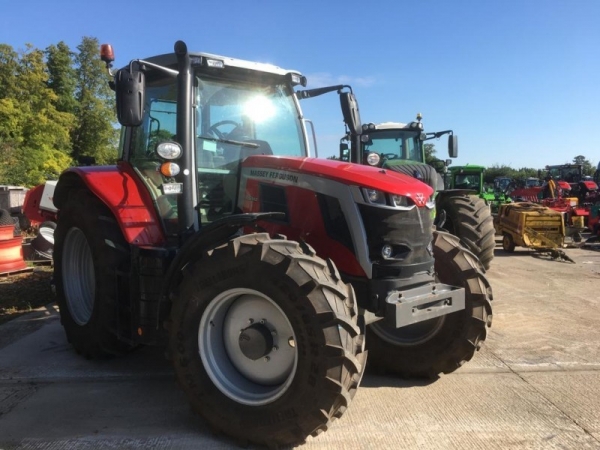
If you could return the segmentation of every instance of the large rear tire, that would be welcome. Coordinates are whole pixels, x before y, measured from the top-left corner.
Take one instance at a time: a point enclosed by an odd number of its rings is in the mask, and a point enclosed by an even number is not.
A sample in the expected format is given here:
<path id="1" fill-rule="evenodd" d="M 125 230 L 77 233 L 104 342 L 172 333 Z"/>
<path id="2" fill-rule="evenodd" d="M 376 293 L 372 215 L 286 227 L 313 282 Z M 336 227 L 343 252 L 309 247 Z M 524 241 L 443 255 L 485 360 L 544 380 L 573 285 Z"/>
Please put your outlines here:
<path id="1" fill-rule="evenodd" d="M 54 265 L 57 300 L 60 312 L 61 321 L 69 341 L 77 352 L 88 358 L 122 354 L 132 347 L 119 341 L 111 329 L 116 329 L 117 300 L 116 295 L 119 290 L 122 296 L 126 295 L 126 286 L 117 286 L 117 271 L 127 272 L 130 264 L 129 248 L 123 237 L 114 217 L 105 205 L 85 190 L 77 190 L 69 193 L 69 198 L 60 212 L 55 232 Z"/>
<path id="2" fill-rule="evenodd" d="M 332 420 L 341 416 L 351 401 L 359 385 L 365 366 L 364 338 L 358 325 L 352 288 L 342 282 L 333 264 L 318 258 L 310 247 L 289 241 L 269 238 L 268 234 L 261 233 L 239 237 L 208 253 L 185 269 L 172 310 L 170 346 L 177 378 L 196 412 L 204 417 L 214 431 L 230 435 L 240 442 L 263 444 L 273 447 L 303 442 L 306 437 L 326 430 Z"/>
<path id="3" fill-rule="evenodd" d="M 367 348 L 369 352 L 369 365 L 377 370 L 406 377 L 422 377 L 433 378 L 442 373 L 451 373 L 470 360 L 486 338 L 488 326 L 491 326 L 492 316 L 491 300 L 492 291 L 476 257 L 460 245 L 458 238 L 447 233 L 434 232 L 434 246 L 435 268 L 439 282 L 465 288 L 465 309 L 451 314 L 412 325 L 396 329 L 388 326 L 382 321 L 376 322 L 367 327 Z"/>
<path id="4" fill-rule="evenodd" d="M 492 214 L 489 207 L 484 200 L 474 195 L 460 194 L 440 195 L 436 210 L 446 210 L 446 221 L 443 228 L 460 239 L 461 243 L 478 257 L 485 270 L 489 269 L 494 256 L 495 240 L 495 231 Z"/>

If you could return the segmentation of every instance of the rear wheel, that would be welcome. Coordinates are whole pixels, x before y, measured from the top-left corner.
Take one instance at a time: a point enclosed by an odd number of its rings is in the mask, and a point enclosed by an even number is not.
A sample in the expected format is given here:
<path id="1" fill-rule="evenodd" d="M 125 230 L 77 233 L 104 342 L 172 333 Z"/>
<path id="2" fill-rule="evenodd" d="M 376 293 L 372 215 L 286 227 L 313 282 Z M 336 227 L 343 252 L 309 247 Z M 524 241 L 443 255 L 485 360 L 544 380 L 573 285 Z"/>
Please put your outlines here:
<path id="1" fill-rule="evenodd" d="M 484 268 L 488 270 L 494 257 L 495 239 L 495 230 L 490 209 L 483 199 L 473 195 L 458 194 L 443 195 L 438 199 L 437 210 L 446 210 L 446 221 L 443 228 L 460 239 L 462 245 L 475 254 L 479 259 Z"/>
<path id="2" fill-rule="evenodd" d="M 443 232 L 434 232 L 434 245 L 435 269 L 440 282 L 465 288 L 465 309 L 451 314 L 398 329 L 388 326 L 382 321 L 375 322 L 367 328 L 367 348 L 369 352 L 369 365 L 376 369 L 407 377 L 434 377 L 441 373 L 450 373 L 457 369 L 472 358 L 487 336 L 487 326 L 491 326 L 492 314 L 491 304 L 492 292 L 476 257 L 460 245 L 458 238 Z"/>
<path id="3" fill-rule="evenodd" d="M 130 347 L 118 340 L 113 333 L 117 308 L 116 292 L 120 291 L 121 295 L 125 295 L 124 287 L 117 284 L 117 271 L 128 271 L 129 253 L 128 247 L 112 214 L 99 200 L 85 190 L 71 192 L 68 200 L 60 212 L 55 234 L 54 264 L 57 299 L 62 323 L 69 341 L 77 352 L 88 358 L 119 354 L 124 352 Z"/>
<path id="4" fill-rule="evenodd" d="M 341 416 L 356 392 L 365 367 L 364 338 L 358 325 L 352 288 L 342 283 L 333 265 L 315 256 L 314 251 L 295 242 L 270 239 L 266 233 L 239 237 L 205 255 L 185 270 L 172 310 L 171 347 L 177 378 L 191 402 L 193 409 L 205 418 L 215 431 L 230 435 L 240 441 L 274 446 L 300 443 L 308 436 L 326 430 L 332 420 Z"/>

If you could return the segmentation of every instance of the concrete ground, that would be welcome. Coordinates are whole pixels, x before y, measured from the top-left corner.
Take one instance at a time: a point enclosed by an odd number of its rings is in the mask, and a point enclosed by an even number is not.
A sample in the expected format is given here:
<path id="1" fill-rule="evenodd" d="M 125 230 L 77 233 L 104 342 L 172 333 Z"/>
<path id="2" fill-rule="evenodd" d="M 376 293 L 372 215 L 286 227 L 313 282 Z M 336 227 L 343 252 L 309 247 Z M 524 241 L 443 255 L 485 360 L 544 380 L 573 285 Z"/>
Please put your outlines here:
<path id="1" fill-rule="evenodd" d="M 307 449 L 600 449 L 600 251 L 596 249 L 566 249 L 567 253 L 577 264 L 549 260 L 520 247 L 510 256 L 499 247 L 488 275 L 494 291 L 494 319 L 490 334 L 481 351 L 461 369 L 430 383 L 377 376 L 367 374 L 350 408 L 327 432 L 309 440 L 300 448 Z M 0 326 L 0 449 L 190 449 L 202 448 L 219 449 L 238 448 L 228 437 L 212 435 L 202 421 L 191 413 L 183 394 L 176 386 L 171 368 L 157 348 L 144 348 L 126 357 L 107 361 L 87 361 L 77 356 L 66 341 L 55 308 L 48 308 Z"/>

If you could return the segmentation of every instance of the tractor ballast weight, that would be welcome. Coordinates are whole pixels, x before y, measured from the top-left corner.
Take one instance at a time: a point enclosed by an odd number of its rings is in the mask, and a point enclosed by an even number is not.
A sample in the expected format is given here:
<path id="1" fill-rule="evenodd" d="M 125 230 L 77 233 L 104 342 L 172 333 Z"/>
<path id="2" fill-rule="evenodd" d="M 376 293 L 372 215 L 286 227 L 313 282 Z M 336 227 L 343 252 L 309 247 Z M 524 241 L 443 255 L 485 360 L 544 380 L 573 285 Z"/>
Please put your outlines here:
<path id="1" fill-rule="evenodd" d="M 470 359 L 485 339 L 491 320 L 491 290 L 477 259 L 450 234 L 433 231 L 433 188 L 411 177 L 366 166 L 309 157 L 309 141 L 298 100 L 319 92 L 293 90 L 307 82 L 301 74 L 274 66 L 201 53 L 189 53 L 183 42 L 176 42 L 174 53 L 133 61 L 113 77 L 118 113 L 123 128 L 117 166 L 70 168 L 60 176 L 53 200 L 59 209 L 54 252 L 57 296 L 62 322 L 69 340 L 78 352 L 88 357 L 124 354 L 140 344 L 166 344 L 178 380 L 195 410 L 215 429 L 241 441 L 276 446 L 295 444 L 324 430 L 347 409 L 361 381 L 366 362 L 365 340 L 374 367 L 405 376 L 433 376 L 454 371 Z M 348 113 L 359 124 L 358 107 L 352 94 L 342 97 Z M 104 47 L 105 60 L 110 70 L 114 56 Z"/>

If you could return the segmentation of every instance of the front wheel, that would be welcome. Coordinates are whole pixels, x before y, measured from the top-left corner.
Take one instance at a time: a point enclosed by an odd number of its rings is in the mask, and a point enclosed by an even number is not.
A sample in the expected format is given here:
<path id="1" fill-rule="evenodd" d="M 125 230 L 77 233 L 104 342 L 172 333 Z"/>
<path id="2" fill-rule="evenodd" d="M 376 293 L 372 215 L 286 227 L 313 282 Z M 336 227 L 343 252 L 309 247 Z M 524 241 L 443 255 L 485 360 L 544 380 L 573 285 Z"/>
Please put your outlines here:
<path id="1" fill-rule="evenodd" d="M 271 447 L 295 444 L 326 429 L 332 420 L 342 415 L 356 392 L 365 367 L 364 339 L 358 324 L 352 288 L 342 283 L 334 266 L 316 256 L 310 247 L 286 240 L 272 239 L 265 233 L 239 237 L 209 252 L 185 270 L 175 298 L 172 312 L 171 347 L 177 378 L 191 402 L 193 409 L 205 418 L 214 430 L 230 435 L 240 441 L 265 444 Z"/>
<path id="2" fill-rule="evenodd" d="M 396 329 L 387 325 L 382 321 L 375 322 L 367 328 L 367 346 L 370 366 L 379 370 L 406 377 L 422 377 L 433 378 L 439 374 L 452 372 L 471 359 L 486 338 L 487 326 L 491 326 L 492 316 L 491 302 L 492 292 L 476 257 L 460 245 L 458 238 L 447 233 L 438 231 L 434 233 L 434 254 L 437 277 L 440 282 L 465 288 L 465 309 L 448 315 Z"/>
<path id="3" fill-rule="evenodd" d="M 490 208 L 483 199 L 474 195 L 458 194 L 446 194 L 438 196 L 437 209 L 446 211 L 446 222 L 443 227 L 447 231 L 460 239 L 461 244 L 477 256 L 485 269 L 489 269 L 494 256 L 495 240 L 495 230 Z"/>

